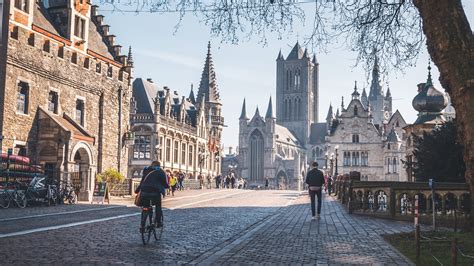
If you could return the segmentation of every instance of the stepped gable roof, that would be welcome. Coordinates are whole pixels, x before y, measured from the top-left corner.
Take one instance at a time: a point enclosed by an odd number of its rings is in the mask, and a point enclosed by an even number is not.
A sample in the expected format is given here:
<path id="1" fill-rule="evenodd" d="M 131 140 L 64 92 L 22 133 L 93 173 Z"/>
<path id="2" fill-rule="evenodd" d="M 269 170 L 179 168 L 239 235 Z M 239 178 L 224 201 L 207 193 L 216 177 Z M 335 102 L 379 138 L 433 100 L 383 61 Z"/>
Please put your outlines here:
<path id="1" fill-rule="evenodd" d="M 323 143 L 325 142 L 325 138 L 327 135 L 328 134 L 327 129 L 327 124 L 325 123 L 314 123 L 312 124 L 311 125 L 310 140 L 310 144 L 316 144 Z"/>
<path id="2" fill-rule="evenodd" d="M 205 97 L 205 101 L 207 102 L 220 103 L 220 96 L 216 80 L 216 74 L 214 68 L 211 52 L 211 45 L 209 41 L 208 45 L 208 49 L 206 58 L 201 78 L 199 87 L 196 101 L 199 103 L 204 95 Z"/>
<path id="3" fill-rule="evenodd" d="M 299 42 L 297 42 L 291 51 L 286 59 L 287 60 L 298 60 L 303 58 L 304 52 L 304 51 L 300 45 Z"/>
<path id="4" fill-rule="evenodd" d="M 89 24 L 89 34 L 88 49 L 101 55 L 107 58 L 114 60 L 114 56 L 111 54 L 108 46 L 105 42 L 103 35 L 99 32 L 98 25 L 96 25 L 95 20 L 93 19 L 92 18 Z"/>
<path id="5" fill-rule="evenodd" d="M 277 141 L 297 146 L 301 148 L 303 148 L 301 144 L 304 143 L 299 140 L 298 139 L 295 134 L 294 134 L 287 128 L 283 126 L 276 124 L 275 127 L 275 134 L 277 137 Z"/>

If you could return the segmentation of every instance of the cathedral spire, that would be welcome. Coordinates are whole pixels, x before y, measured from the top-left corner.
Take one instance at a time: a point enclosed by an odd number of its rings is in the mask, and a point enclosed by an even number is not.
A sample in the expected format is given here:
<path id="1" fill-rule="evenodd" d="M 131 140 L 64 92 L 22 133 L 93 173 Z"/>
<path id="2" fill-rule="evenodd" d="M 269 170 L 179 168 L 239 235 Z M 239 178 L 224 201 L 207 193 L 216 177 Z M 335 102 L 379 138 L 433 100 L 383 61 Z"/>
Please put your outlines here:
<path id="1" fill-rule="evenodd" d="M 259 109 L 257 105 L 256 110 L 254 116 L 259 116 L 260 117 Z"/>
<path id="2" fill-rule="evenodd" d="M 220 97 L 216 81 L 216 76 L 213 63 L 211 52 L 211 45 L 209 41 L 208 45 L 208 49 L 204 67 L 203 70 L 199 87 L 197 97 L 197 102 L 201 102 L 201 98 L 205 96 L 205 101 L 208 102 L 220 103 Z"/>
<path id="3" fill-rule="evenodd" d="M 193 104 L 197 103 L 196 102 L 196 101 L 193 89 L 193 85 L 191 82 L 191 89 L 188 99 L 189 97 L 190 102 Z"/>
<path id="4" fill-rule="evenodd" d="M 242 108 L 241 114 L 239 119 L 242 120 L 246 120 L 248 119 L 246 115 L 246 101 L 244 97 Z"/>
<path id="5" fill-rule="evenodd" d="M 369 93 L 369 98 L 371 99 L 375 98 L 379 95 L 382 95 L 382 89 L 380 83 L 380 73 L 378 61 L 378 57 L 376 55 L 372 74 L 372 81 Z"/>
<path id="6" fill-rule="evenodd" d="M 127 60 L 127 65 L 131 67 L 133 67 L 133 63 L 134 65 L 132 54 L 132 50 L 131 46 L 129 46 L 129 50 Z"/>
<path id="7" fill-rule="evenodd" d="M 268 118 L 272 119 L 273 117 L 274 119 L 272 104 L 272 100 L 271 95 L 269 101 L 269 102 L 265 118 L 267 119 Z"/>

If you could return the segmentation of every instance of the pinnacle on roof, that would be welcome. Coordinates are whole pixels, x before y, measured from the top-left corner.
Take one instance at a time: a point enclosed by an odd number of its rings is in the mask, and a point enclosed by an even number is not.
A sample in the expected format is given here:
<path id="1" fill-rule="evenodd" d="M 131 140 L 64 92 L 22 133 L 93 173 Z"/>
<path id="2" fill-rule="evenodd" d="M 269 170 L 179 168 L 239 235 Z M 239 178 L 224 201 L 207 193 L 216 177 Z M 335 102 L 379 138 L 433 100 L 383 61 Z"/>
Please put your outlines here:
<path id="1" fill-rule="evenodd" d="M 339 109 L 338 107 L 336 113 L 336 118 L 339 117 L 340 114 Z"/>
<path id="2" fill-rule="evenodd" d="M 380 77 L 378 61 L 378 57 L 376 55 L 372 74 L 372 81 L 369 93 L 369 98 L 374 98 L 378 96 L 378 95 L 382 95 L 382 89 L 380 83 Z"/>
<path id="3" fill-rule="evenodd" d="M 425 86 L 431 86 L 433 85 L 432 81 L 431 72 L 431 61 L 429 58 L 428 71 L 428 76 L 427 81 Z"/>
<path id="4" fill-rule="evenodd" d="M 220 103 L 220 97 L 216 81 L 216 75 L 214 69 L 210 48 L 211 48 L 210 41 L 208 44 L 208 50 L 206 58 L 198 91 L 197 100 L 199 103 L 204 95 L 205 97 L 205 101 L 208 102 Z"/>
<path id="5" fill-rule="evenodd" d="M 341 100 L 341 110 L 344 110 L 344 98 L 342 95 Z"/>
<path id="6" fill-rule="evenodd" d="M 131 67 L 133 67 L 133 65 L 134 61 L 133 63 L 132 51 L 131 46 L 129 46 L 129 50 L 127 60 L 127 65 Z"/>
<path id="7" fill-rule="evenodd" d="M 303 57 L 304 58 L 309 58 L 308 52 L 306 47 L 304 50 Z"/>
<path id="8" fill-rule="evenodd" d="M 367 95 L 365 87 L 364 86 L 362 93 L 362 97 L 367 97 Z"/>
<path id="9" fill-rule="evenodd" d="M 303 56 L 304 52 L 298 41 L 297 42 L 286 59 L 287 60 L 297 60 L 303 58 Z"/>
<path id="10" fill-rule="evenodd" d="M 390 88 L 387 86 L 387 89 L 386 96 L 384 97 L 388 98 L 392 97 L 391 96 Z"/>
<path id="11" fill-rule="evenodd" d="M 193 84 L 191 84 L 191 89 L 188 99 L 189 97 L 190 102 L 193 104 L 197 103 L 196 102 L 196 101 L 193 90 Z"/>
<path id="12" fill-rule="evenodd" d="M 269 101 L 269 102 L 265 118 L 274 118 L 272 104 L 272 100 L 271 95 Z"/>
<path id="13" fill-rule="evenodd" d="M 356 98 L 358 98 L 360 95 L 358 91 L 357 90 L 357 81 L 355 81 L 354 90 L 353 94 L 352 92 L 353 99 Z"/>
<path id="14" fill-rule="evenodd" d="M 256 110 L 254 116 L 259 116 L 260 117 L 259 109 L 257 105 Z"/>
<path id="15" fill-rule="evenodd" d="M 241 114 L 239 119 L 243 119 L 247 120 L 248 119 L 246 115 L 246 101 L 244 97 L 242 108 Z"/>
<path id="16" fill-rule="evenodd" d="M 313 55 L 312 63 L 317 64 L 318 64 L 315 53 Z"/>
<path id="17" fill-rule="evenodd" d="M 276 60 L 278 61 L 279 60 L 284 60 L 284 58 L 282 54 L 281 49 L 280 50 Z"/>
<path id="18" fill-rule="evenodd" d="M 329 108 L 328 113 L 326 119 L 326 121 L 331 121 L 334 117 L 333 108 L 331 102 Z"/>

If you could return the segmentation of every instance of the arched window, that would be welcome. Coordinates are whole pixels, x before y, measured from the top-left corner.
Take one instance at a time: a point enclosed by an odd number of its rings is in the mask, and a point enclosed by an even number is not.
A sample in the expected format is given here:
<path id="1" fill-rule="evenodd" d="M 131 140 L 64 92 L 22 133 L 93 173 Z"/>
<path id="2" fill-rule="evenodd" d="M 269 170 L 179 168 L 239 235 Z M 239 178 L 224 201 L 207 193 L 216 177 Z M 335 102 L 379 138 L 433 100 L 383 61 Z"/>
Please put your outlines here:
<path id="1" fill-rule="evenodd" d="M 391 167 L 391 158 L 387 158 L 386 164 L 387 166 L 387 173 L 390 173 Z"/>
<path id="2" fill-rule="evenodd" d="M 290 99 L 288 99 L 289 104 L 288 105 L 288 111 L 289 109 L 288 115 L 288 119 L 291 120 L 293 116 L 292 115 L 292 100 Z"/>
<path id="3" fill-rule="evenodd" d="M 397 165 L 398 167 L 397 159 L 395 156 L 392 160 L 392 173 L 396 173 L 398 172 Z"/>
<path id="4" fill-rule="evenodd" d="M 357 105 L 355 106 L 354 107 L 354 116 L 357 116 L 358 114 L 358 109 Z"/>
<path id="5" fill-rule="evenodd" d="M 250 180 L 258 180 L 263 178 L 264 156 L 264 139 L 260 131 L 256 130 L 250 135 Z"/>

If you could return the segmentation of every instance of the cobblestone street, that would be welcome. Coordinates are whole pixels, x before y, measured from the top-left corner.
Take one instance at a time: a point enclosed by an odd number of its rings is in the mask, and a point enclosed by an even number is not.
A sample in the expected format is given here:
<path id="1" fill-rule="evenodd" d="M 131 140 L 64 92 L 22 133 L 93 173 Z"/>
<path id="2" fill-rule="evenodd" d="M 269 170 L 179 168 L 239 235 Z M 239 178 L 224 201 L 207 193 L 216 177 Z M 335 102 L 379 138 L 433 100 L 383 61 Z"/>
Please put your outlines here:
<path id="1" fill-rule="evenodd" d="M 162 239 L 143 247 L 138 231 L 139 219 L 139 208 L 127 207 L 125 203 L 106 205 L 83 205 L 0 210 L 0 264 L 32 264 L 103 263 L 124 264 L 169 263 L 182 264 L 186 263 L 205 264 L 267 263 L 380 264 L 410 264 L 382 239 L 381 234 L 412 230 L 412 224 L 348 215 L 339 204 L 330 197 L 325 197 L 321 220 L 311 221 L 307 195 L 292 191 L 203 190 L 178 192 L 174 198 L 167 197 L 164 202 L 165 228 Z"/>

